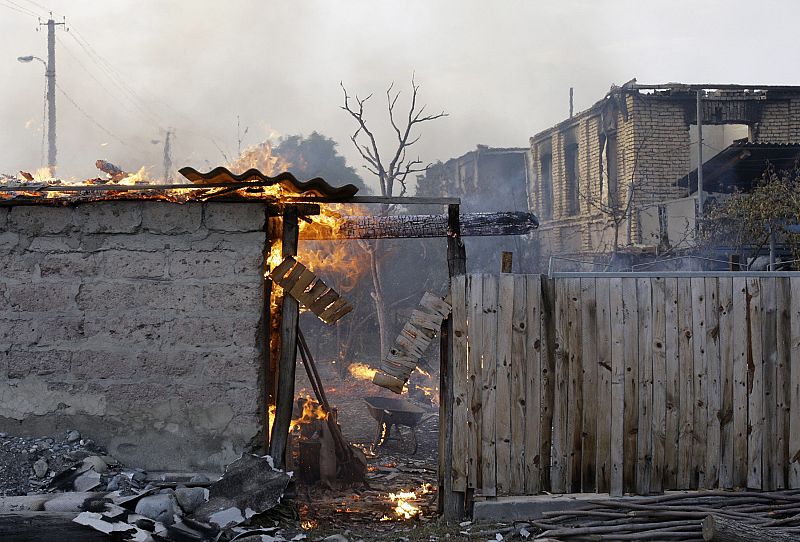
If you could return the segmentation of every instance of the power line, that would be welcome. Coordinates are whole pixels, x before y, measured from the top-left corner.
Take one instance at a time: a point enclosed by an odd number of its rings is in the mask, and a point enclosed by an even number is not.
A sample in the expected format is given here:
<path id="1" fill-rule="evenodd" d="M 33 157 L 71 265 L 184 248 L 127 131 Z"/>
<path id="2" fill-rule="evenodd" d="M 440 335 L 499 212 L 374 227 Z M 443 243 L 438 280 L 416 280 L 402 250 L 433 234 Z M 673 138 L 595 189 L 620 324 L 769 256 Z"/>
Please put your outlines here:
<path id="1" fill-rule="evenodd" d="M 10 4 L 6 4 L 5 2 L 10 2 L 10 0 L 0 0 L 0 6 L 1 6 L 21 14 L 32 17 L 36 19 L 40 18 L 37 15 L 30 11 L 17 8 Z"/>
<path id="2" fill-rule="evenodd" d="M 127 147 L 128 145 L 120 138 L 101 124 L 75 102 L 73 98 L 62 89 L 60 85 L 56 84 L 57 90 L 81 113 L 90 121 L 104 132 L 118 141 L 122 144 Z"/>
<path id="3" fill-rule="evenodd" d="M 107 86 L 96 76 L 94 74 L 71 50 L 64 41 L 57 37 L 57 41 L 73 60 L 109 95 L 128 111 L 135 112 L 131 107 L 136 108 L 136 104 L 132 103 L 127 103 L 114 91 Z M 124 97 L 130 102 L 130 98 L 123 94 Z M 147 119 L 148 124 L 152 119 Z"/>

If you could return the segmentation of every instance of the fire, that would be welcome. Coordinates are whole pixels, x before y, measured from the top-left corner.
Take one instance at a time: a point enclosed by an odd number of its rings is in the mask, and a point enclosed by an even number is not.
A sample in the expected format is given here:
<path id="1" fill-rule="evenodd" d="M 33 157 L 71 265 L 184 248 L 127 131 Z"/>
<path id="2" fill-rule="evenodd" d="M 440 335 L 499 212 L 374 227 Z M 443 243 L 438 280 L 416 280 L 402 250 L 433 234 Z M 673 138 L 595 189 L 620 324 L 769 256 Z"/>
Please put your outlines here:
<path id="1" fill-rule="evenodd" d="M 270 405 L 268 411 L 268 433 L 270 436 L 272 432 L 272 428 L 274 424 L 276 413 L 276 405 Z"/>
<path id="2" fill-rule="evenodd" d="M 378 372 L 374 368 L 362 363 L 351 363 L 348 369 L 351 375 L 357 379 L 371 382 L 374 376 Z"/>
<path id="3" fill-rule="evenodd" d="M 415 503 L 423 495 L 431 493 L 435 490 L 431 484 L 426 483 L 415 490 L 407 490 L 396 493 L 389 493 L 389 500 L 395 505 L 393 511 L 396 518 L 408 520 L 422 515 L 422 511 Z M 387 521 L 392 519 L 384 515 L 381 521 Z"/>
<path id="4" fill-rule="evenodd" d="M 301 426 L 309 423 L 314 420 L 325 420 L 328 418 L 328 414 L 319 402 L 308 397 L 303 400 L 303 409 L 300 417 L 292 420 L 290 424 L 290 432 Z"/>

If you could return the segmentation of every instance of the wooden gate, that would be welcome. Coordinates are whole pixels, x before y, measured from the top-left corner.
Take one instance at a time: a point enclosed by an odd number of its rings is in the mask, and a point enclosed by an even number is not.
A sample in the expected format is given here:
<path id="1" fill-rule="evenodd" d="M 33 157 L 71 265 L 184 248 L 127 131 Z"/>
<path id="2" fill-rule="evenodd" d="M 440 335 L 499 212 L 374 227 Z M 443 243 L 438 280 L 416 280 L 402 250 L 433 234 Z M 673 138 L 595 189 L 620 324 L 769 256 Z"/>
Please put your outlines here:
<path id="1" fill-rule="evenodd" d="M 670 274 L 656 276 L 640 274 L 545 278 L 539 275 L 466 275 L 453 279 L 453 490 L 465 491 L 468 487 L 485 496 L 533 494 L 541 491 L 568 492 L 652 493 L 670 489 L 749 487 L 755 489 L 800 488 L 800 274 L 772 273 Z"/>

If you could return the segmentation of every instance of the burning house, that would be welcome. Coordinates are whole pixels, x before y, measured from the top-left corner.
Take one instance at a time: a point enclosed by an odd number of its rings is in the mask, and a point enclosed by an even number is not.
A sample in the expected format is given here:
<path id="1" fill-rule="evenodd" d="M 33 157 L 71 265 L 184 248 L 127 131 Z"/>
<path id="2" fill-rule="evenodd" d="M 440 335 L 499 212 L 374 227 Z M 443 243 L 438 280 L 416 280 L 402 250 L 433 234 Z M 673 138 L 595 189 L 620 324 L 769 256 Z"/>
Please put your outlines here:
<path id="1" fill-rule="evenodd" d="M 531 166 L 531 206 L 543 222 L 535 241 L 537 254 L 582 256 L 605 255 L 620 247 L 631 246 L 653 253 L 664 247 L 687 247 L 693 244 L 698 194 L 696 189 L 698 164 L 697 125 L 700 110 L 703 139 L 702 158 L 710 182 L 703 194 L 727 190 L 714 181 L 722 160 L 746 162 L 747 168 L 737 167 L 737 174 L 746 172 L 747 179 L 740 179 L 733 184 L 742 187 L 759 178 L 769 162 L 791 162 L 797 153 L 795 145 L 800 141 L 800 87 L 759 85 L 689 85 L 674 83 L 659 85 L 640 85 L 634 80 L 620 87 L 613 87 L 607 95 L 588 109 L 530 138 Z"/>

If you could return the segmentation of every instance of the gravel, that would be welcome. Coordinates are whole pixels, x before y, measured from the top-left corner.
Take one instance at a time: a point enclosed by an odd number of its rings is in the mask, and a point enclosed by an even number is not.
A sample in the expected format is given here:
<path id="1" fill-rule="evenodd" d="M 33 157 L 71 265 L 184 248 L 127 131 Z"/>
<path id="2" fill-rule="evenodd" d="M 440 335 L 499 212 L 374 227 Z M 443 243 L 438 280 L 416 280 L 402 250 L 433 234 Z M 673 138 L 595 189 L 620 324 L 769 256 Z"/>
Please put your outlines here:
<path id="1" fill-rule="evenodd" d="M 44 437 L 17 437 L 0 432 L 0 496 L 9 496 L 44 493 L 50 489 L 50 484 L 56 475 L 74 467 L 79 471 L 93 469 L 102 475 L 102 485 L 105 486 L 120 470 L 113 471 L 108 468 L 106 459 L 115 463 L 107 456 L 107 452 L 90 440 L 82 438 L 79 432 L 73 430 Z M 65 490 L 73 490 L 73 487 L 55 488 Z"/>

